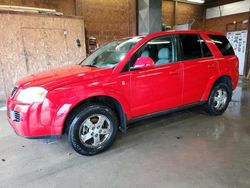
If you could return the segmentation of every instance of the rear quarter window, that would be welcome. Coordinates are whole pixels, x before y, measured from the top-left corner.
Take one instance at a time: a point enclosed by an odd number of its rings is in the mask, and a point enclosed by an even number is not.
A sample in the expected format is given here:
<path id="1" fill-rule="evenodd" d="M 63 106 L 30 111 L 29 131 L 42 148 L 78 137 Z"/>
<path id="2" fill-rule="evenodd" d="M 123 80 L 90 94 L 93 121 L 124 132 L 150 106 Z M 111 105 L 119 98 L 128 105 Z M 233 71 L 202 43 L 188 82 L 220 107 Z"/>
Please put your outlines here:
<path id="1" fill-rule="evenodd" d="M 234 51 L 230 43 L 225 36 L 215 35 L 208 35 L 212 40 L 215 44 L 222 54 L 224 56 L 228 56 L 235 55 Z"/>

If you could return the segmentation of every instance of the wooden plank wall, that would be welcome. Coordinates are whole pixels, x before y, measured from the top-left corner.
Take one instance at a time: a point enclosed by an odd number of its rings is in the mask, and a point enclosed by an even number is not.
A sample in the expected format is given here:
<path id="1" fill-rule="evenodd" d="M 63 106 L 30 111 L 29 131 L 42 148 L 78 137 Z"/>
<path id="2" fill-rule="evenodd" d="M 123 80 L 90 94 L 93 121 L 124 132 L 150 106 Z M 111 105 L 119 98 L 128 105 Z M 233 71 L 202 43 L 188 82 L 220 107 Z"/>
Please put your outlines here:
<path id="1" fill-rule="evenodd" d="M 53 16 L 43 16 L 34 14 L 30 15 L 22 14 L 10 14 L 0 13 L 0 70 L 0 100 L 4 100 L 17 80 L 24 76 L 44 70 L 47 70 L 61 66 L 78 63 L 80 59 L 86 56 L 85 36 L 84 29 L 84 23 L 82 18 L 59 17 Z M 78 47 L 76 41 L 78 38 L 81 42 L 82 47 Z"/>
<path id="2" fill-rule="evenodd" d="M 102 44 L 113 39 L 125 37 L 136 34 L 136 0 L 72 0 L 0 0 L 0 5 L 10 5 L 27 6 L 41 8 L 48 8 L 57 10 L 59 12 L 63 12 L 64 15 L 69 16 L 75 15 L 84 17 L 85 27 L 87 37 L 93 36 L 97 38 L 97 43 Z"/>
<path id="3" fill-rule="evenodd" d="M 0 0 L 0 5 L 9 5 L 20 6 L 24 6 L 40 8 L 56 9 L 59 12 L 63 12 L 65 16 L 66 15 L 75 15 L 75 0 Z"/>

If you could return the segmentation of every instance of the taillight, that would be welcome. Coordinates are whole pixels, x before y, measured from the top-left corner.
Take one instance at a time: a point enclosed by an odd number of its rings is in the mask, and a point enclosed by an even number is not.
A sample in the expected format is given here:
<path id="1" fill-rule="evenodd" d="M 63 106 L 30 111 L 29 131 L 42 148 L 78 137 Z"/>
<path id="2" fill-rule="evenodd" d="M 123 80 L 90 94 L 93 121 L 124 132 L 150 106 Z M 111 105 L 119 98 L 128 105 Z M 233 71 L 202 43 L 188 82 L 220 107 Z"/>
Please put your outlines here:
<path id="1" fill-rule="evenodd" d="M 235 67 L 238 71 L 239 69 L 239 60 L 237 56 L 236 55 L 236 60 Z"/>
<path id="2" fill-rule="evenodd" d="M 239 60 L 237 56 L 232 57 L 234 58 L 230 58 L 230 61 L 234 66 L 237 71 L 239 70 Z"/>

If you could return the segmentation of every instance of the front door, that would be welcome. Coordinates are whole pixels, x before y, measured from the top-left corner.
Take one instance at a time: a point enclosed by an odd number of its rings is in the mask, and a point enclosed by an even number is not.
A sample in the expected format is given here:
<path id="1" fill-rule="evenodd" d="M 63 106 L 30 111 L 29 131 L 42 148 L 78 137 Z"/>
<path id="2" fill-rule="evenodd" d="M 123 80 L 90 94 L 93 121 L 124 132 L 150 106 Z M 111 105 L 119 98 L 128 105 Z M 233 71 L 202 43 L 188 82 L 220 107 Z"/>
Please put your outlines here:
<path id="1" fill-rule="evenodd" d="M 176 107 L 181 105 L 182 97 L 182 89 L 183 85 L 182 80 L 182 64 L 177 62 L 176 61 L 176 57 L 175 38 L 169 35 L 156 38 L 150 41 L 139 50 L 136 54 L 137 58 L 143 56 L 152 58 L 155 64 L 155 67 L 146 69 L 132 70 L 130 71 L 131 77 L 131 82 L 130 80 L 131 88 L 131 110 L 133 117 L 135 117 L 151 113 L 157 112 L 171 108 Z"/>

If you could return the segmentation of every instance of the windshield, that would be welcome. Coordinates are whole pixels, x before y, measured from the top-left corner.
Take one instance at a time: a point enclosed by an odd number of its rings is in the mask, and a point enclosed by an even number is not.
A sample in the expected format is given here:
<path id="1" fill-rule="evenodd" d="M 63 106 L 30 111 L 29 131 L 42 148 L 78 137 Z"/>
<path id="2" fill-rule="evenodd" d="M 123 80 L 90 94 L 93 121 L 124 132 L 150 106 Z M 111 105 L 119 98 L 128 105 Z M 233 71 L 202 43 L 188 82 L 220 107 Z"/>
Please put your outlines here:
<path id="1" fill-rule="evenodd" d="M 87 58 L 81 63 L 81 65 L 86 66 L 91 66 L 103 68 L 112 68 L 116 66 L 125 56 L 130 49 L 143 38 L 141 37 L 132 37 L 134 38 L 130 38 L 119 40 L 113 41 L 101 47 Z"/>

